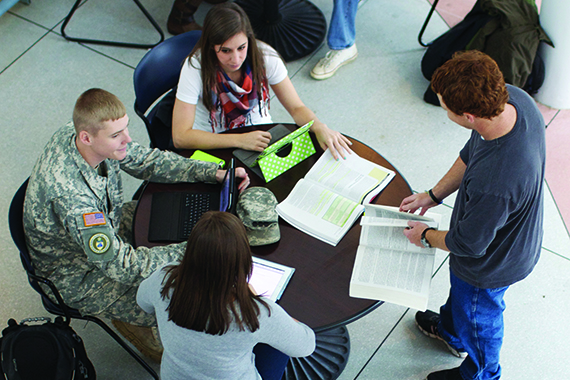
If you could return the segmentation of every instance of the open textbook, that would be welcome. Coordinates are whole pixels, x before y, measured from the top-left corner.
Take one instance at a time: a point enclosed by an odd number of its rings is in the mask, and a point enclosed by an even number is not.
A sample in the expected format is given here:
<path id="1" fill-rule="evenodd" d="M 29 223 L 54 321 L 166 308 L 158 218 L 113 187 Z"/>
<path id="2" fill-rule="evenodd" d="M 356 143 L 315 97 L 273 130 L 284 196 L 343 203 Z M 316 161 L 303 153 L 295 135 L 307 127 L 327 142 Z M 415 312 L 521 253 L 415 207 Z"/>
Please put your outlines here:
<path id="1" fill-rule="evenodd" d="M 438 228 L 441 218 L 439 214 L 428 213 L 424 216 L 400 212 L 394 207 L 375 205 L 366 205 L 365 214 L 361 220 L 362 230 L 351 279 L 349 293 L 351 297 L 373 299 L 380 300 L 424 311 L 427 307 L 429 291 L 435 258 L 435 248 L 421 248 L 409 242 L 403 232 L 409 220 L 422 222 L 431 227 Z"/>
<path id="2" fill-rule="evenodd" d="M 299 180 L 287 198 L 277 206 L 276 210 L 281 217 L 293 226 L 310 235 L 334 246 L 339 242 L 364 210 L 363 203 L 369 203 L 381 190 L 385 188 L 395 175 L 393 171 L 362 158 L 355 153 L 347 154 L 346 159 L 335 160 L 329 150 L 326 150 L 305 176 Z"/>

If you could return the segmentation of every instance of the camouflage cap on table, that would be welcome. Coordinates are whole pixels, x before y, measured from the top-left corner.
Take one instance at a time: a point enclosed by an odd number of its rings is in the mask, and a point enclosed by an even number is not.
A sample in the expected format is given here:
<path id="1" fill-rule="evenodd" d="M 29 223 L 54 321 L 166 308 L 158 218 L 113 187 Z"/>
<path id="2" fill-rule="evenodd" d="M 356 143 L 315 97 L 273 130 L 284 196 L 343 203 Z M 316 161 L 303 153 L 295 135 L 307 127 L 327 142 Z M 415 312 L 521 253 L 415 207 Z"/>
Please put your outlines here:
<path id="1" fill-rule="evenodd" d="M 278 215 L 275 209 L 277 204 L 277 200 L 272 192 L 266 188 L 262 187 L 253 187 L 244 191 L 239 198 L 236 211 L 238 216 L 242 221 L 246 229 L 250 245 L 257 246 L 271 244 L 280 240 L 280 234 L 278 222 Z"/>

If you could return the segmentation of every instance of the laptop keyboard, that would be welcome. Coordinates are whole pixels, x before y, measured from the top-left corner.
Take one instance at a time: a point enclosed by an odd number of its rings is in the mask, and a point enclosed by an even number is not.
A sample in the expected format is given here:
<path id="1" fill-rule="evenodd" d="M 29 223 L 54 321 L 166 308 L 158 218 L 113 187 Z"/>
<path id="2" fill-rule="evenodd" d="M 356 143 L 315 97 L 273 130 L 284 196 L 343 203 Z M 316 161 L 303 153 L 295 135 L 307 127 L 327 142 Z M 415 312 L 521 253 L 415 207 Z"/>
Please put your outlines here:
<path id="1" fill-rule="evenodd" d="M 183 205 L 181 232 L 185 240 L 190 234 L 192 229 L 204 213 L 211 209 L 211 201 L 212 197 L 210 194 L 198 193 L 186 193 Z"/>

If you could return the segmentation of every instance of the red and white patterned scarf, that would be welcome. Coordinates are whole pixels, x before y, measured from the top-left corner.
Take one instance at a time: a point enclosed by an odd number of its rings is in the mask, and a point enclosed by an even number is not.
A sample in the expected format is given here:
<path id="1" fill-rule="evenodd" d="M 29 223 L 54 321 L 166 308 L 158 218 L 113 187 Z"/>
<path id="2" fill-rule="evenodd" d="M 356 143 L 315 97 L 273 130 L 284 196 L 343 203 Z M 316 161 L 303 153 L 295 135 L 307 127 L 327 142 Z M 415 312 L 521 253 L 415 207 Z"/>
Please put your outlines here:
<path id="1" fill-rule="evenodd" d="M 224 126 L 225 130 L 240 128 L 250 123 L 251 119 L 251 111 L 256 104 L 259 104 L 260 113 L 267 112 L 269 105 L 269 98 L 267 80 L 265 79 L 261 86 L 261 99 L 259 99 L 258 90 L 258 86 L 253 80 L 250 63 L 247 59 L 244 63 L 244 73 L 243 84 L 240 86 L 233 82 L 221 68 L 218 68 L 217 75 L 217 83 L 216 88 L 213 94 L 215 107 L 210 116 L 210 121 L 213 131 L 215 131 L 215 126 L 219 123 Z M 220 121 L 216 120 L 215 116 L 216 110 L 220 110 Z"/>

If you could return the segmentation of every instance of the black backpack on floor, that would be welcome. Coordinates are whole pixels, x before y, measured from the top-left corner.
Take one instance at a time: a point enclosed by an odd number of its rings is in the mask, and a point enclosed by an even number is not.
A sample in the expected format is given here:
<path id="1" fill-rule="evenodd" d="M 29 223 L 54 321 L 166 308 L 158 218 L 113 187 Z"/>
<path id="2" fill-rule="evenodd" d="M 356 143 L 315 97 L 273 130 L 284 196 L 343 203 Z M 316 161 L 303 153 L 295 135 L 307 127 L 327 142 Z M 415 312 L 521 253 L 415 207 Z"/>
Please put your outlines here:
<path id="1" fill-rule="evenodd" d="M 458 51 L 471 49 L 483 51 L 494 59 L 505 76 L 505 81 L 521 88 L 531 95 L 535 94 L 544 82 L 545 68 L 542 58 L 537 54 L 538 44 L 542 41 L 552 46 L 552 43 L 539 24 L 536 4 L 519 0 L 477 0 L 471 11 L 466 15 L 464 19 L 428 45 L 421 62 L 422 73 L 426 79 L 431 81 L 434 72 Z M 439 106 L 439 100 L 429 85 L 423 97 L 426 102 Z"/>
<path id="2" fill-rule="evenodd" d="M 23 320 L 19 325 L 13 318 L 8 321 L 8 327 L 2 331 L 1 346 L 1 364 L 2 372 L 7 380 L 93 380 L 97 378 L 93 365 L 87 356 L 84 345 L 82 340 L 69 325 L 65 323 L 61 317 L 57 317 L 53 323 L 47 318 L 36 318 Z M 39 321 L 47 321 L 42 324 L 27 325 L 26 322 L 37 322 Z"/>

